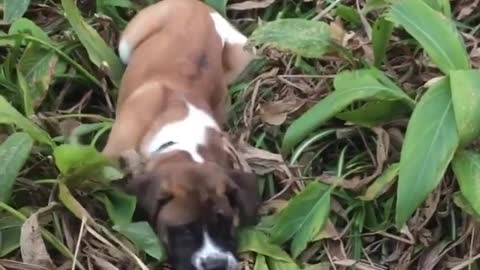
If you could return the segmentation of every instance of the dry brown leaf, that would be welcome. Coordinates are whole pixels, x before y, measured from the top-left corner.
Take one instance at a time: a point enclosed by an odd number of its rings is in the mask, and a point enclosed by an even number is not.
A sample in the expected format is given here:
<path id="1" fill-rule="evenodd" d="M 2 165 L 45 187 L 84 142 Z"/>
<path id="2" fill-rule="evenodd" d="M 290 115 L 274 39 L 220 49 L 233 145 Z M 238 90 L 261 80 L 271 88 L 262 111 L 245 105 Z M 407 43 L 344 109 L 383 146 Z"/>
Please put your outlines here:
<path id="1" fill-rule="evenodd" d="M 100 268 L 97 269 L 102 270 L 119 270 L 119 268 L 118 268 L 106 260 L 100 257 L 94 255 L 90 255 L 92 256 L 94 260 L 96 265 Z"/>
<path id="2" fill-rule="evenodd" d="M 276 171 L 281 172 L 291 178 L 292 175 L 287 167 L 283 158 L 280 154 L 275 154 L 268 151 L 253 147 L 244 142 L 239 144 L 238 151 L 248 163 L 254 172 L 260 175 L 264 175 Z"/>
<path id="3" fill-rule="evenodd" d="M 41 266 L 33 265 L 28 263 L 24 263 L 12 260 L 2 259 L 0 259 L 0 265 L 10 270 L 49 270 L 49 268 L 46 268 Z"/>
<path id="4" fill-rule="evenodd" d="M 332 38 L 333 41 L 337 44 L 341 46 L 343 45 L 343 43 L 346 33 L 342 20 L 340 18 L 336 18 L 335 20 L 330 23 L 330 30 Z"/>
<path id="5" fill-rule="evenodd" d="M 239 3 L 232 4 L 227 7 L 228 9 L 233 10 L 244 10 L 257 9 L 266 8 L 273 4 L 276 1 L 274 0 L 257 0 L 255 1 L 246 1 Z"/>
<path id="6" fill-rule="evenodd" d="M 457 16 L 456 17 L 457 20 L 461 20 L 472 14 L 475 9 L 478 8 L 478 3 L 479 5 L 480 0 L 473 0 L 473 2 L 471 1 L 465 1 L 466 3 L 461 4 L 460 10 Z"/>
<path id="7" fill-rule="evenodd" d="M 53 263 L 49 255 L 41 234 L 41 229 L 39 225 L 38 218 L 40 214 L 50 210 L 52 207 L 52 205 L 40 209 L 29 217 L 24 223 L 21 228 L 20 243 L 20 247 L 22 259 L 24 263 L 26 263 L 41 266 L 47 269 L 51 269 L 53 270 L 57 268 Z"/>
<path id="8" fill-rule="evenodd" d="M 260 108 L 260 116 L 263 122 L 271 125 L 278 126 L 284 123 L 287 118 L 287 115 L 297 110 L 304 105 L 305 102 L 291 95 L 285 99 L 261 105 Z"/>

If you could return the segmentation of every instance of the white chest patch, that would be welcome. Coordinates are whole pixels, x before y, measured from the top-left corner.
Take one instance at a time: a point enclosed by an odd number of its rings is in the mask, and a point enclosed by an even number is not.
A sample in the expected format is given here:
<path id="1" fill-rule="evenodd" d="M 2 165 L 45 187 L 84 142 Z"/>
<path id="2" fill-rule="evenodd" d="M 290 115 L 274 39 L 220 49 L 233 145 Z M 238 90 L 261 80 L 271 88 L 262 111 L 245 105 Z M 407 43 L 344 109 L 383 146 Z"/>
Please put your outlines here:
<path id="1" fill-rule="evenodd" d="M 158 153 L 165 153 L 179 150 L 188 152 L 194 161 L 202 164 L 205 161 L 199 152 L 199 146 L 207 144 L 207 128 L 220 129 L 214 119 L 207 113 L 195 107 L 191 104 L 187 102 L 187 115 L 184 119 L 164 125 L 153 138 L 149 145 L 147 150 L 149 154 Z M 158 149 L 167 144 L 170 142 L 174 143 L 163 149 Z"/>
<path id="2" fill-rule="evenodd" d="M 210 14 L 215 26 L 217 32 L 221 38 L 224 45 L 226 43 L 237 44 L 245 44 L 247 41 L 247 37 L 245 36 L 233 27 L 226 19 L 216 12 L 215 12 L 210 13 Z"/>
<path id="3" fill-rule="evenodd" d="M 239 264 L 231 252 L 227 252 L 223 251 L 220 247 L 216 245 L 206 231 L 204 231 L 203 236 L 203 243 L 200 249 L 193 254 L 192 259 L 192 263 L 197 270 L 204 270 L 204 263 L 208 263 L 208 259 L 223 259 L 227 261 L 227 270 L 236 270 L 239 268 Z"/>

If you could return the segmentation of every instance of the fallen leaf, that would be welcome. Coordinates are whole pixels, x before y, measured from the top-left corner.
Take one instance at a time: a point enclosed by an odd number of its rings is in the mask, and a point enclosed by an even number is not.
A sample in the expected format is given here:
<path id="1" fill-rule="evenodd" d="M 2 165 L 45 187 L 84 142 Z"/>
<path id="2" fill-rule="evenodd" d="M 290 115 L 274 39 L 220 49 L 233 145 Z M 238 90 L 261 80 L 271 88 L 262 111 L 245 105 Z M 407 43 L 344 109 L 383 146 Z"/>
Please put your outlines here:
<path id="1" fill-rule="evenodd" d="M 232 4 L 227 7 L 228 9 L 233 10 L 244 10 L 257 9 L 269 7 L 271 5 L 276 1 L 274 0 L 258 0 L 256 1 L 246 1 L 239 3 Z"/>
<path id="2" fill-rule="evenodd" d="M 53 263 L 42 237 L 41 230 L 38 220 L 39 215 L 50 210 L 53 206 L 48 206 L 40 209 L 29 217 L 22 226 L 21 230 L 20 241 L 20 248 L 23 262 L 30 264 L 41 266 L 53 270 L 57 268 Z"/>
<path id="3" fill-rule="evenodd" d="M 291 95 L 285 99 L 273 102 L 260 105 L 260 116 L 263 122 L 271 125 L 278 126 L 284 123 L 287 118 L 287 115 L 297 110 L 305 104 L 305 102 Z"/>
<path id="4" fill-rule="evenodd" d="M 256 174 L 263 175 L 270 173 L 274 171 L 278 171 L 282 172 L 290 177 L 291 174 L 283 158 L 280 154 L 275 154 L 265 150 L 259 149 L 245 143 L 240 143 L 238 147 L 238 151 L 248 163 Z"/>
<path id="5" fill-rule="evenodd" d="M 118 268 L 106 260 L 100 257 L 93 255 L 90 256 L 94 259 L 96 265 L 100 268 L 97 269 L 104 270 L 119 270 L 119 268 Z"/>

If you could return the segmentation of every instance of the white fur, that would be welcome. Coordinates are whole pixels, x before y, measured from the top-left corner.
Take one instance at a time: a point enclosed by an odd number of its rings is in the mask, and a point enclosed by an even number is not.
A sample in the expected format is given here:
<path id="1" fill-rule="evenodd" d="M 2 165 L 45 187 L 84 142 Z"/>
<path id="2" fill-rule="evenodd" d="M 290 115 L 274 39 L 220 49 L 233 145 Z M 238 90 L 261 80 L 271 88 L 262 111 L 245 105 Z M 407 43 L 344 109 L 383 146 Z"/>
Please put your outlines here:
<path id="1" fill-rule="evenodd" d="M 122 39 L 119 44 L 119 45 L 118 49 L 120 58 L 124 64 L 128 64 L 129 58 L 131 53 L 131 49 L 129 44 L 128 44 L 126 40 Z"/>
<path id="2" fill-rule="evenodd" d="M 220 129 L 215 121 L 210 115 L 187 102 L 187 108 L 188 110 L 187 115 L 184 119 L 164 125 L 153 138 L 148 147 L 147 152 L 151 154 L 156 153 L 165 153 L 178 150 L 182 150 L 188 152 L 194 161 L 200 163 L 205 161 L 198 151 L 199 146 L 207 144 L 207 129 L 212 128 L 218 130 Z M 158 150 L 161 146 L 171 141 L 176 143 L 159 151 Z"/>
<path id="3" fill-rule="evenodd" d="M 209 259 L 226 259 L 228 263 L 227 270 L 236 270 L 239 268 L 239 264 L 231 252 L 227 252 L 223 251 L 220 247 L 216 245 L 206 231 L 204 231 L 203 238 L 203 243 L 201 247 L 198 251 L 193 254 L 192 259 L 192 263 L 197 270 L 203 270 L 202 262 L 203 262 Z"/>
<path id="4" fill-rule="evenodd" d="M 247 41 L 247 37 L 245 36 L 233 27 L 226 19 L 216 12 L 215 12 L 210 13 L 210 14 L 215 26 L 217 32 L 221 38 L 224 45 L 226 43 L 235 44 L 245 44 Z"/>

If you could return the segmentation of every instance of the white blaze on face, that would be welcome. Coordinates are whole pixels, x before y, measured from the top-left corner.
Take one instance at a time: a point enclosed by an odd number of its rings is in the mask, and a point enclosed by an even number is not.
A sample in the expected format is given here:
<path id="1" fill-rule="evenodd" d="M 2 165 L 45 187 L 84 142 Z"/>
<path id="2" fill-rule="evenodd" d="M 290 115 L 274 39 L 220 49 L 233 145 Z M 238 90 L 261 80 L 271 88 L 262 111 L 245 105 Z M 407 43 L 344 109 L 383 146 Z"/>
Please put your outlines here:
<path id="1" fill-rule="evenodd" d="M 235 258 L 231 252 L 227 252 L 215 244 L 211 237 L 208 234 L 208 232 L 204 231 L 203 236 L 203 243 L 199 250 L 193 254 L 192 259 L 192 263 L 197 270 L 204 270 L 204 263 L 208 263 L 208 259 L 223 259 L 227 261 L 227 266 L 226 270 L 235 270 L 239 269 L 239 262 Z"/>
<path id="2" fill-rule="evenodd" d="M 247 37 L 245 36 L 237 30 L 223 17 L 219 14 L 220 13 L 215 12 L 210 13 L 210 14 L 215 26 L 217 32 L 222 40 L 223 44 L 227 43 L 234 44 L 245 44 L 247 41 Z"/>
<path id="3" fill-rule="evenodd" d="M 187 102 L 187 115 L 184 119 L 164 125 L 153 138 L 151 142 L 149 143 L 147 151 L 149 154 L 160 153 L 165 153 L 179 150 L 188 152 L 194 161 L 202 164 L 205 161 L 199 152 L 199 146 L 207 144 L 207 133 L 208 127 L 219 131 L 219 128 L 212 116 Z M 160 147 L 169 142 L 173 142 L 175 143 L 164 149 L 159 149 Z"/>

